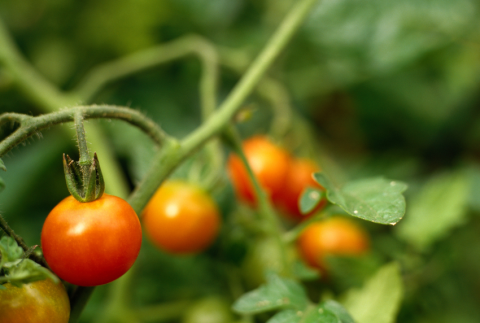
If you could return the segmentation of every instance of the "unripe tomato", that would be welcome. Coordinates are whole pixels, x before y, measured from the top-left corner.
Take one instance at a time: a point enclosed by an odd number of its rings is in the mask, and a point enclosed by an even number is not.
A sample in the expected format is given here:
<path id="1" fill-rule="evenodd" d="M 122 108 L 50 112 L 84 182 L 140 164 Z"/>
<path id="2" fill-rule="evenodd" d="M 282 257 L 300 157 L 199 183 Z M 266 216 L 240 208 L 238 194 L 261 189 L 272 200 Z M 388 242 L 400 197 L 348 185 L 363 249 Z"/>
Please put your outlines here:
<path id="1" fill-rule="evenodd" d="M 210 297 L 201 300 L 195 303 L 186 313 L 181 323 L 229 323 L 233 322 L 233 316 L 228 303 L 224 300 L 220 298 L 216 297 Z"/>
<path id="2" fill-rule="evenodd" d="M 19 288 L 8 283 L 3 285 L 7 290 L 0 290 L 0 323 L 27 323 L 38 322 L 61 323 L 68 323 L 70 312 L 70 305 L 68 297 L 64 287 L 61 283 L 56 284 L 50 279 L 47 279 L 23 285 Z"/>
<path id="3" fill-rule="evenodd" d="M 242 265 L 242 273 L 249 288 L 255 288 L 264 283 L 265 283 L 265 273 L 270 271 L 282 275 L 289 269 L 285 267 L 284 253 L 283 246 L 278 243 L 273 237 L 262 237 L 254 240 L 249 249 Z M 286 254 L 290 254 L 289 249 Z"/>
<path id="4" fill-rule="evenodd" d="M 335 256 L 356 256 L 364 254 L 369 248 L 369 238 L 366 232 L 352 221 L 345 218 L 337 217 L 333 217 L 324 221 L 312 223 L 303 231 L 298 240 L 299 251 L 304 260 L 311 266 L 324 271 L 327 269 L 325 265 L 325 257 L 329 255 Z"/>
<path id="5" fill-rule="evenodd" d="M 321 169 L 312 161 L 307 159 L 293 159 L 287 173 L 285 185 L 280 194 L 278 205 L 286 211 L 286 215 L 295 220 L 302 220 L 313 214 L 323 208 L 327 203 L 326 197 L 322 199 L 314 210 L 307 214 L 302 214 L 299 207 L 299 199 L 304 189 L 308 187 L 323 189 L 324 188 L 313 179 L 313 173 L 317 172 Z"/>
<path id="6" fill-rule="evenodd" d="M 94 286 L 108 283 L 122 276 L 133 264 L 137 257 L 141 246 L 142 234 L 140 222 L 133 208 L 124 200 L 115 196 L 105 194 L 100 198 L 91 202 L 82 203 L 70 196 L 61 201 L 49 214 L 43 226 L 41 237 L 41 242 L 44 255 L 47 262 L 53 271 L 61 278 L 73 284 L 83 286 Z"/>
<path id="7" fill-rule="evenodd" d="M 255 136 L 243 142 L 243 149 L 250 166 L 254 174 L 262 187 L 270 197 L 273 200 L 277 199 L 279 194 L 284 187 L 288 168 L 290 163 L 290 156 L 286 151 L 270 142 L 265 136 Z M 232 154 L 228 161 L 228 170 L 238 198 L 251 204 L 255 204 L 255 195 L 254 190 L 246 169 L 241 160 L 237 155 Z"/>
<path id="8" fill-rule="evenodd" d="M 218 209 L 215 203 L 211 197 L 201 189 L 195 185 L 186 182 L 178 181 L 169 181 L 160 186 L 143 211 L 143 223 L 148 237 L 156 246 L 165 251 L 176 254 L 193 253 L 199 252 L 207 248 L 213 241 L 216 237 L 220 226 L 220 217 Z"/>

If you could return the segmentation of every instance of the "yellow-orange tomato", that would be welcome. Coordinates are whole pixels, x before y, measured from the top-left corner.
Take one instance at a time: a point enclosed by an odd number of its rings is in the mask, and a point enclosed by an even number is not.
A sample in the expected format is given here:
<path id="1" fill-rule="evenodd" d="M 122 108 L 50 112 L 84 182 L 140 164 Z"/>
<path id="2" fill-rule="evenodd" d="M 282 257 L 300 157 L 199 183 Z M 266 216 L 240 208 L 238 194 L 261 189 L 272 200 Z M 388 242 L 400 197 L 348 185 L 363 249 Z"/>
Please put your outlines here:
<path id="1" fill-rule="evenodd" d="M 284 187 L 288 169 L 290 162 L 290 156 L 286 151 L 270 142 L 265 136 L 255 136 L 243 142 L 243 149 L 249 164 L 253 172 L 263 189 L 265 190 L 272 200 L 276 200 L 279 194 Z M 237 195 L 242 200 L 254 204 L 255 202 L 255 196 L 253 186 L 249 178 L 247 171 L 240 158 L 236 155 L 232 154 L 228 161 L 228 170 Z"/>
<path id="2" fill-rule="evenodd" d="M 218 232 L 220 224 L 220 218 L 218 209 L 211 197 L 198 187 L 192 184 L 180 181 L 168 181 L 160 187 L 148 203 L 143 212 L 143 224 L 147 234 L 151 241 L 162 250 L 176 254 L 192 253 L 199 252 L 207 248 L 214 240 Z"/>
<path id="3" fill-rule="evenodd" d="M 323 221 L 314 223 L 310 225 L 303 231 L 298 240 L 299 251 L 305 261 L 311 266 L 325 271 L 325 256 L 329 255 L 346 256 L 357 256 L 365 253 L 369 248 L 369 239 L 367 233 L 352 221 L 345 218 L 338 217 L 334 217 Z"/>
<path id="4" fill-rule="evenodd" d="M 277 202 L 286 212 L 289 217 L 296 220 L 300 220 L 304 219 L 323 208 L 327 204 L 327 200 L 323 198 L 314 210 L 308 214 L 301 214 L 299 206 L 299 199 L 304 189 L 308 187 L 323 189 L 324 188 L 313 180 L 312 174 L 320 170 L 313 161 L 306 159 L 293 159 L 287 173 L 286 182 Z"/>
<path id="5" fill-rule="evenodd" d="M 60 282 L 56 284 L 49 278 L 44 280 L 26 284 L 19 288 L 8 283 L 3 285 L 7 290 L 0 290 L 0 323 L 27 323 L 38 322 L 61 323 L 68 323 L 70 312 L 70 305 L 68 297 L 64 287 Z"/>

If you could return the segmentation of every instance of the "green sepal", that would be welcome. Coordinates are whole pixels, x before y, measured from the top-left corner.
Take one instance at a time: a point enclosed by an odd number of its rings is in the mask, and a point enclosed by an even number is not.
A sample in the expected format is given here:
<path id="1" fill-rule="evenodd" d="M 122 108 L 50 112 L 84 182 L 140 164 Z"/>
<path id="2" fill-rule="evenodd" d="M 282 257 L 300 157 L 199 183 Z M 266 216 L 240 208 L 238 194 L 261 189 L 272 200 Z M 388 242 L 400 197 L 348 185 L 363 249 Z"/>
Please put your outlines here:
<path id="1" fill-rule="evenodd" d="M 71 195 L 81 203 L 90 202 L 99 198 L 103 195 L 105 188 L 104 180 L 96 153 L 95 153 L 91 162 L 87 165 L 81 165 L 77 162 L 73 160 L 67 155 L 63 154 L 63 160 L 65 176 L 67 187 Z"/>

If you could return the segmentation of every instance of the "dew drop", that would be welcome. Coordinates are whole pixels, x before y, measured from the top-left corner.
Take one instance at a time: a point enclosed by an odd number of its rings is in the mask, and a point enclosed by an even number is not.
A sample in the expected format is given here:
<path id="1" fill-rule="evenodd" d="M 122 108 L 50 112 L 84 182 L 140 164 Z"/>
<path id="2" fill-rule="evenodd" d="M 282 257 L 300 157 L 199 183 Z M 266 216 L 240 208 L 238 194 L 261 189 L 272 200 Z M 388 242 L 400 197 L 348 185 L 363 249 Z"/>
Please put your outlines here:
<path id="1" fill-rule="evenodd" d="M 358 210 L 354 210 L 354 214 L 358 214 Z"/>

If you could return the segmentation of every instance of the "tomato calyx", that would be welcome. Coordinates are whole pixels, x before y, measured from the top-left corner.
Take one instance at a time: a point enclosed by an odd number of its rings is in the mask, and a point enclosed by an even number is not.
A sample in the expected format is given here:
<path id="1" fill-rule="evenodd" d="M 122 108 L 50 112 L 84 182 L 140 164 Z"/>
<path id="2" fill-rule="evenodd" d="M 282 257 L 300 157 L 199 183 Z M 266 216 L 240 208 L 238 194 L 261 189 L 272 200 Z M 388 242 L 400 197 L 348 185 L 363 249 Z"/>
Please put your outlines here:
<path id="1" fill-rule="evenodd" d="M 99 162 L 95 152 L 92 160 L 87 162 L 83 161 L 77 162 L 73 160 L 67 155 L 63 153 L 63 163 L 66 182 L 68 190 L 73 197 L 80 202 L 84 203 L 93 201 L 100 198 L 103 194 L 105 189 L 105 185 Z"/>

